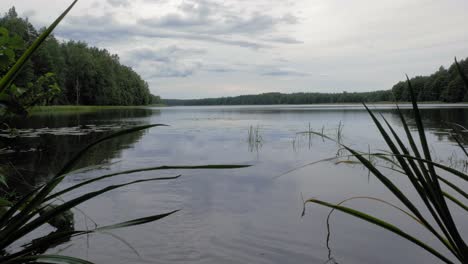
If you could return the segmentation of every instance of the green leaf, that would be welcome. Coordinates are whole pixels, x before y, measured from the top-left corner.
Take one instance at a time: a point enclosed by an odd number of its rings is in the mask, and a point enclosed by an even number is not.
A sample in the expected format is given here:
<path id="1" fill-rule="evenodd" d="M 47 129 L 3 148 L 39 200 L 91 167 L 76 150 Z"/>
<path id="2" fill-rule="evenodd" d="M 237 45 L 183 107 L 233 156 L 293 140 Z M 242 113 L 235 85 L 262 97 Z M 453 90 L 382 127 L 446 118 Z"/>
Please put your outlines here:
<path id="1" fill-rule="evenodd" d="M 97 231 L 108 231 L 127 227 L 140 225 L 156 221 L 169 216 L 179 211 L 180 210 L 175 210 L 168 213 L 161 214 L 145 217 L 132 220 L 116 224 L 100 227 L 94 230 Z"/>
<path id="2" fill-rule="evenodd" d="M 8 187 L 7 180 L 6 181 L 6 176 L 2 174 L 0 174 L 0 180 L 0 185 L 2 185 L 6 187 Z M 0 170 L 0 173 L 2 172 L 1 168 Z"/>
<path id="3" fill-rule="evenodd" d="M 463 203 L 451 195 L 445 192 L 443 192 L 443 195 L 453 202 L 457 205 L 463 209 L 468 212 L 468 207 Z"/>
<path id="4" fill-rule="evenodd" d="M 8 88 L 21 70 L 27 61 L 32 55 L 40 46 L 52 32 L 55 28 L 61 21 L 69 12 L 77 2 L 79 0 L 74 0 L 70 6 L 46 29 L 33 43 L 22 55 L 13 66 L 7 73 L 0 81 L 0 92 L 2 92 Z"/>
<path id="5" fill-rule="evenodd" d="M 143 168 L 124 171 L 114 173 L 101 176 L 82 182 L 60 191 L 51 195 L 45 199 L 45 201 L 50 200 L 80 187 L 84 186 L 97 181 L 116 176 L 121 175 L 133 174 L 133 173 L 149 171 L 162 170 L 172 170 L 176 169 L 178 170 L 182 170 L 197 169 L 195 170 L 204 169 L 234 169 L 250 167 L 250 165 L 227 165 L 224 164 L 220 165 L 206 165 L 184 166 L 162 166 Z M 164 177 L 158 179 L 160 180 L 170 180 L 178 178 L 181 175 L 173 177 Z M 59 178 L 65 177 L 67 175 L 64 175 Z"/>
<path id="6" fill-rule="evenodd" d="M 35 255 L 37 256 L 33 256 L 23 257 L 4 262 L 3 264 L 13 264 L 20 263 L 20 264 L 29 262 L 34 261 L 41 263 L 67 264 L 92 264 L 94 263 L 81 259 L 67 256 L 55 255 Z"/>
<path id="7" fill-rule="evenodd" d="M 3 238 L 0 242 L 0 248 L 4 248 L 20 238 L 34 230 L 40 226 L 46 223 L 55 217 L 80 204 L 102 194 L 110 191 L 116 189 L 126 186 L 144 182 L 159 180 L 159 178 L 154 178 L 150 179 L 146 179 L 138 180 L 122 184 L 114 185 L 109 186 L 98 191 L 90 192 L 71 200 L 64 203 L 46 212 L 42 215 L 27 223 L 23 227 L 17 228 L 18 223 L 14 223 L 13 227 L 9 227 L 5 230 L 2 233 Z"/>
<path id="8" fill-rule="evenodd" d="M 11 202 L 4 198 L 0 198 L 0 208 L 2 207 L 11 206 L 12 204 Z"/>
<path id="9" fill-rule="evenodd" d="M 387 222 L 375 217 L 353 209 L 347 207 L 334 205 L 320 200 L 314 199 L 310 199 L 306 201 L 306 203 L 310 202 L 322 205 L 345 213 L 361 219 L 373 224 L 374 224 L 402 237 L 421 247 L 422 248 L 446 263 L 452 264 L 454 263 L 439 252 L 416 238 L 403 231 L 397 227 Z"/>
<path id="10" fill-rule="evenodd" d="M 139 126 L 119 131 L 111 134 L 107 136 L 101 138 L 85 147 L 80 151 L 69 161 L 65 164 L 61 170 L 57 173 L 55 177 L 58 177 L 69 172 L 73 169 L 73 167 L 79 160 L 89 149 L 98 144 L 111 139 L 124 135 L 139 131 L 153 127 L 162 126 L 166 126 L 168 125 L 160 124 L 150 124 L 152 125 L 147 125 Z"/>

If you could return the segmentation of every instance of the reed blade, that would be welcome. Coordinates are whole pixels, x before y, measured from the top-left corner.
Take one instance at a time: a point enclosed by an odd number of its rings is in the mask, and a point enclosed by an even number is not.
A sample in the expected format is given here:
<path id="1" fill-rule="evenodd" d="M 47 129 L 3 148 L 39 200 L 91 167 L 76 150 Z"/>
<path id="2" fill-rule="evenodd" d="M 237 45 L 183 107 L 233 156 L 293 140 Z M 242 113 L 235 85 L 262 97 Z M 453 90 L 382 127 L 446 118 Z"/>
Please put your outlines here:
<path id="1" fill-rule="evenodd" d="M 0 81 L 0 93 L 4 92 L 12 83 L 21 70 L 24 66 L 26 62 L 30 59 L 33 54 L 47 38 L 57 26 L 69 12 L 77 2 L 79 0 L 74 0 L 70 6 L 45 30 L 33 43 L 22 55 Z"/>

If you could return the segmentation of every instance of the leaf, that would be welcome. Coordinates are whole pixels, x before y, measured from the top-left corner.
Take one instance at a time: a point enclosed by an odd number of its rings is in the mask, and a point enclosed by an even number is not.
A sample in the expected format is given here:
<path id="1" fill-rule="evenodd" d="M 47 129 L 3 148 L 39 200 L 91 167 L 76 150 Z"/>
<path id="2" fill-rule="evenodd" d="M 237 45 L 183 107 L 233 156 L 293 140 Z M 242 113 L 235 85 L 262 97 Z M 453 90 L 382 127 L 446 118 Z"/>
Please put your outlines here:
<path id="1" fill-rule="evenodd" d="M 314 199 L 310 199 L 305 202 L 309 202 L 319 204 L 345 213 L 361 219 L 378 226 L 383 228 L 408 240 L 424 249 L 441 260 L 446 263 L 453 264 L 453 262 L 448 259 L 433 248 L 424 243 L 418 239 L 414 237 L 403 231 L 397 227 L 387 222 L 375 217 L 353 209 L 347 207 L 334 205 L 320 200 Z"/>
<path id="2" fill-rule="evenodd" d="M 463 203 L 451 195 L 445 192 L 444 191 L 443 195 L 456 204 L 463 209 L 468 212 L 468 207 Z"/>
<path id="3" fill-rule="evenodd" d="M 74 156 L 71 160 L 66 163 L 63 167 L 56 175 L 56 177 L 58 177 L 66 173 L 70 172 L 70 171 L 77 162 L 89 149 L 98 144 L 111 139 L 124 135 L 143 130 L 148 128 L 160 126 L 166 126 L 168 125 L 160 124 L 153 124 L 149 125 L 144 125 L 122 130 L 101 138 L 85 147 Z"/>
<path id="4" fill-rule="evenodd" d="M 2 231 L 3 238 L 0 242 L 0 248 L 4 248 L 20 238 L 34 230 L 40 226 L 46 223 L 51 219 L 64 212 L 82 203 L 102 194 L 110 191 L 116 189 L 126 186 L 131 185 L 138 183 L 153 181 L 158 180 L 158 178 L 153 178 L 147 179 L 138 180 L 122 184 L 112 185 L 97 191 L 87 193 L 76 198 L 59 205 L 47 212 L 21 227 L 17 229 L 18 223 L 14 223 L 13 227 L 9 227 L 5 230 Z"/>
<path id="5" fill-rule="evenodd" d="M 108 231 L 127 227 L 140 225 L 156 221 L 171 215 L 179 211 L 180 210 L 175 210 L 168 213 L 167 213 L 140 218 L 116 224 L 106 226 L 95 229 L 95 231 Z"/>
<path id="6" fill-rule="evenodd" d="M 44 263 L 65 264 L 92 264 L 94 263 L 81 259 L 67 256 L 55 255 L 35 255 L 37 256 L 33 256 L 23 257 L 4 262 L 3 264 L 9 264 L 20 263 L 20 264 L 28 262 L 35 261 Z"/>
<path id="7" fill-rule="evenodd" d="M 134 251 L 138 255 L 137 251 L 127 242 L 119 237 L 114 235 L 108 231 L 127 227 L 140 225 L 156 221 L 172 215 L 180 210 L 176 210 L 171 212 L 167 213 L 150 216 L 136 219 L 115 224 L 102 227 L 96 228 L 92 230 L 72 231 L 65 231 L 52 234 L 36 240 L 35 241 L 24 246 L 25 249 L 12 255 L 0 259 L 0 261 L 3 261 L 30 253 L 39 248 L 47 247 L 49 245 L 54 244 L 58 242 L 63 241 L 63 239 L 69 239 L 73 237 L 94 233 L 96 232 L 113 236 L 125 244 Z"/>
<path id="8" fill-rule="evenodd" d="M 112 177 L 140 172 L 160 170 L 172 170 L 177 169 L 181 170 L 192 169 L 234 169 L 250 167 L 250 165 L 230 165 L 222 164 L 220 165 L 206 165 L 184 166 L 162 166 L 143 168 L 124 171 L 118 172 L 97 177 L 77 184 L 53 194 L 45 199 L 45 201 L 49 200 L 78 188 L 89 184 L 97 181 Z M 181 175 L 173 177 L 164 177 L 158 179 L 160 180 L 169 180 L 178 178 Z M 61 178 L 66 176 L 64 174 Z"/>
<path id="9" fill-rule="evenodd" d="M 2 207 L 11 206 L 12 204 L 11 202 L 4 198 L 0 198 L 0 208 Z"/>
<path id="10" fill-rule="evenodd" d="M 69 12 L 77 2 L 79 0 L 74 0 L 70 6 L 46 29 L 33 43 L 22 55 L 12 67 L 0 81 L 0 93 L 4 91 L 9 87 L 23 67 L 27 61 L 40 46 L 52 32 L 61 21 Z"/>
<path id="11" fill-rule="evenodd" d="M 6 187 L 8 187 L 7 180 L 6 181 L 6 176 L 2 174 L 0 174 L 0 185 L 2 185 Z M 3 172 L 0 168 L 0 173 L 1 173 Z"/>

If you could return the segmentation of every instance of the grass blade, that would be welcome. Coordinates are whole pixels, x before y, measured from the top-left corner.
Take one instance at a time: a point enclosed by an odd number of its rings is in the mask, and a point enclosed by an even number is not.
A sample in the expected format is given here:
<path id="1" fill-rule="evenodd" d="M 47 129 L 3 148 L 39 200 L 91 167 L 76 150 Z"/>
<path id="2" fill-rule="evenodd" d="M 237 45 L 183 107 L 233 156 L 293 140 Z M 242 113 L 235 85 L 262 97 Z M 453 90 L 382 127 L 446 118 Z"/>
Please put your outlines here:
<path id="1" fill-rule="evenodd" d="M 30 253 L 39 248 L 48 247 L 48 245 L 54 244 L 58 241 L 61 241 L 65 238 L 69 238 L 89 234 L 98 232 L 99 233 L 110 235 L 122 242 L 130 248 L 139 255 L 135 248 L 134 248 L 127 242 L 123 239 L 109 232 L 109 231 L 122 228 L 141 225 L 159 220 L 169 216 L 179 211 L 180 210 L 175 210 L 170 212 L 131 220 L 111 225 L 96 228 L 91 230 L 76 231 L 67 231 L 55 233 L 37 240 L 25 246 L 25 249 L 12 255 L 6 256 L 0 259 L 1 264 L 5 261 L 23 256 Z"/>
<path id="2" fill-rule="evenodd" d="M 457 192 L 461 195 L 465 197 L 467 200 L 468 198 L 468 194 L 454 184 L 442 177 L 438 176 L 438 179 L 443 182 Z"/>
<path id="3" fill-rule="evenodd" d="M 305 202 L 307 203 L 309 202 L 319 204 L 342 212 L 356 217 L 383 228 L 408 240 L 424 249 L 433 255 L 441 260 L 446 263 L 453 264 L 453 262 L 448 259 L 433 248 L 424 243 L 418 239 L 412 236 L 393 225 L 387 222 L 375 217 L 353 209 L 347 207 L 334 205 L 320 200 L 314 199 L 310 199 Z"/>
<path id="4" fill-rule="evenodd" d="M 443 195 L 453 202 L 460 207 L 466 211 L 468 211 L 468 207 L 463 203 L 461 202 L 457 199 L 451 195 L 445 192 L 443 192 Z"/>
<path id="5" fill-rule="evenodd" d="M 108 231 L 116 229 L 122 228 L 139 225 L 159 220 L 166 217 L 171 215 L 181 210 L 175 210 L 170 212 L 162 214 L 146 217 L 135 219 L 133 220 L 120 223 L 106 226 L 95 229 L 95 231 Z"/>
<path id="6" fill-rule="evenodd" d="M 71 191 L 78 188 L 100 180 L 116 176 L 121 175 L 131 174 L 140 172 L 160 170 L 171 170 L 178 169 L 182 170 L 195 169 L 234 169 L 250 167 L 250 165 L 226 165 L 207 165 L 185 166 L 161 166 L 144 168 L 124 171 L 105 175 L 94 178 L 75 185 L 53 194 L 45 199 L 45 201 L 55 198 L 63 194 Z M 178 178 L 181 175 L 173 177 L 166 177 L 158 178 L 161 180 L 169 180 Z"/>
<path id="7" fill-rule="evenodd" d="M 89 149 L 98 144 L 111 139 L 124 135 L 132 133 L 146 129 L 159 126 L 166 126 L 168 125 L 160 124 L 152 124 L 150 125 L 144 125 L 122 130 L 111 134 L 101 138 L 90 144 L 85 147 L 80 151 L 71 159 L 70 159 L 56 175 L 56 177 L 58 177 L 69 172 L 70 172 L 73 167 L 77 162 Z"/>
<path id="8" fill-rule="evenodd" d="M 44 263 L 54 263 L 61 264 L 59 263 L 68 264 L 93 264 L 93 263 L 86 260 L 81 259 L 67 256 L 57 255 L 35 255 L 37 256 L 33 256 L 23 257 L 4 262 L 3 264 L 14 264 L 18 263 L 19 264 L 35 262 Z"/>
<path id="9" fill-rule="evenodd" d="M 22 55 L 12 67 L 0 81 L 0 93 L 4 92 L 11 84 L 14 80 L 23 67 L 27 61 L 32 55 L 40 46 L 52 32 L 61 21 L 69 12 L 77 2 L 79 0 L 74 0 L 70 6 L 46 29 L 33 43 Z"/>
<path id="10" fill-rule="evenodd" d="M 112 185 L 97 191 L 88 193 L 66 202 L 60 205 L 38 217 L 18 229 L 16 228 L 12 230 L 8 229 L 5 233 L 2 240 L 0 242 L 0 248 L 4 248 L 19 238 L 20 238 L 44 224 L 50 219 L 57 216 L 70 209 L 80 204 L 97 196 L 110 191 L 116 189 L 126 186 L 138 183 L 151 181 L 158 180 L 158 178 L 151 179 L 146 179 L 138 180 L 122 184 Z"/>

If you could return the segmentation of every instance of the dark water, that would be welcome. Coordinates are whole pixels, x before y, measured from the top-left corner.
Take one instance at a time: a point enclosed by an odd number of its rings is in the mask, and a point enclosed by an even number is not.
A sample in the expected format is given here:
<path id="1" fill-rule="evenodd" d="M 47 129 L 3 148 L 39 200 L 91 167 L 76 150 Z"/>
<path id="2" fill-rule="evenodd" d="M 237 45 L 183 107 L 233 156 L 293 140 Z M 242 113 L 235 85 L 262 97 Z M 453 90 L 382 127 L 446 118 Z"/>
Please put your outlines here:
<path id="1" fill-rule="evenodd" d="M 252 164 L 250 168 L 234 170 L 217 170 L 150 172 L 122 176 L 102 181 L 82 191 L 89 191 L 138 178 L 183 174 L 175 181 L 147 183 L 128 187 L 101 196 L 79 207 L 87 217 L 75 210 L 76 230 L 94 226 L 88 217 L 100 225 L 108 224 L 181 208 L 177 214 L 157 222 L 113 232 L 139 251 L 141 258 L 119 240 L 105 234 L 75 239 L 70 243 L 48 250 L 85 258 L 98 263 L 325 263 L 328 259 L 326 219 L 329 209 L 312 204 L 307 207 L 305 216 L 301 217 L 303 198 L 317 198 L 334 203 L 353 196 L 370 196 L 396 201 L 376 179 L 360 166 L 336 165 L 332 162 L 324 162 L 298 169 L 286 175 L 281 174 L 311 162 L 334 156 L 338 149 L 336 143 L 323 141 L 321 137 L 296 134 L 309 128 L 335 136 L 340 126 L 342 141 L 360 150 L 382 149 L 384 145 L 367 113 L 357 106 L 333 106 L 178 107 L 125 110 L 112 110 L 83 114 L 46 114 L 34 116 L 26 121 L 16 123 L 18 128 L 51 129 L 36 137 L 9 139 L 17 154 L 3 155 L 13 163 L 21 176 L 14 185 L 21 191 L 47 178 L 59 169 L 72 153 L 107 132 L 89 132 L 95 130 L 115 129 L 138 124 L 164 123 L 171 126 L 154 128 L 105 143 L 91 150 L 79 166 L 108 163 L 107 167 L 67 177 L 64 187 L 109 171 L 164 165 L 232 164 Z M 343 214 L 337 213 L 331 218 L 331 256 L 339 263 L 439 263 L 436 259 L 418 247 L 388 232 Z M 455 122 L 468 126 L 468 108 L 464 105 L 447 106 L 425 105 L 423 112 L 430 144 L 436 157 L 456 167 L 465 159 L 447 133 L 448 123 Z M 406 216 L 384 205 L 364 200 L 355 200 L 347 205 L 378 216 L 395 224 L 437 247 L 440 247 L 421 227 Z M 378 110 L 401 132 L 402 128 L 394 109 L 381 106 Z M 468 234 L 466 214 L 454 207 L 454 213 L 464 235 Z M 391 178 L 406 191 L 410 190 L 408 181 L 395 173 Z M 258 137 L 249 138 L 249 127 L 258 132 Z M 404 109 L 405 116 L 410 119 L 412 112 Z M 42 234 L 51 230 L 38 230 Z"/>

